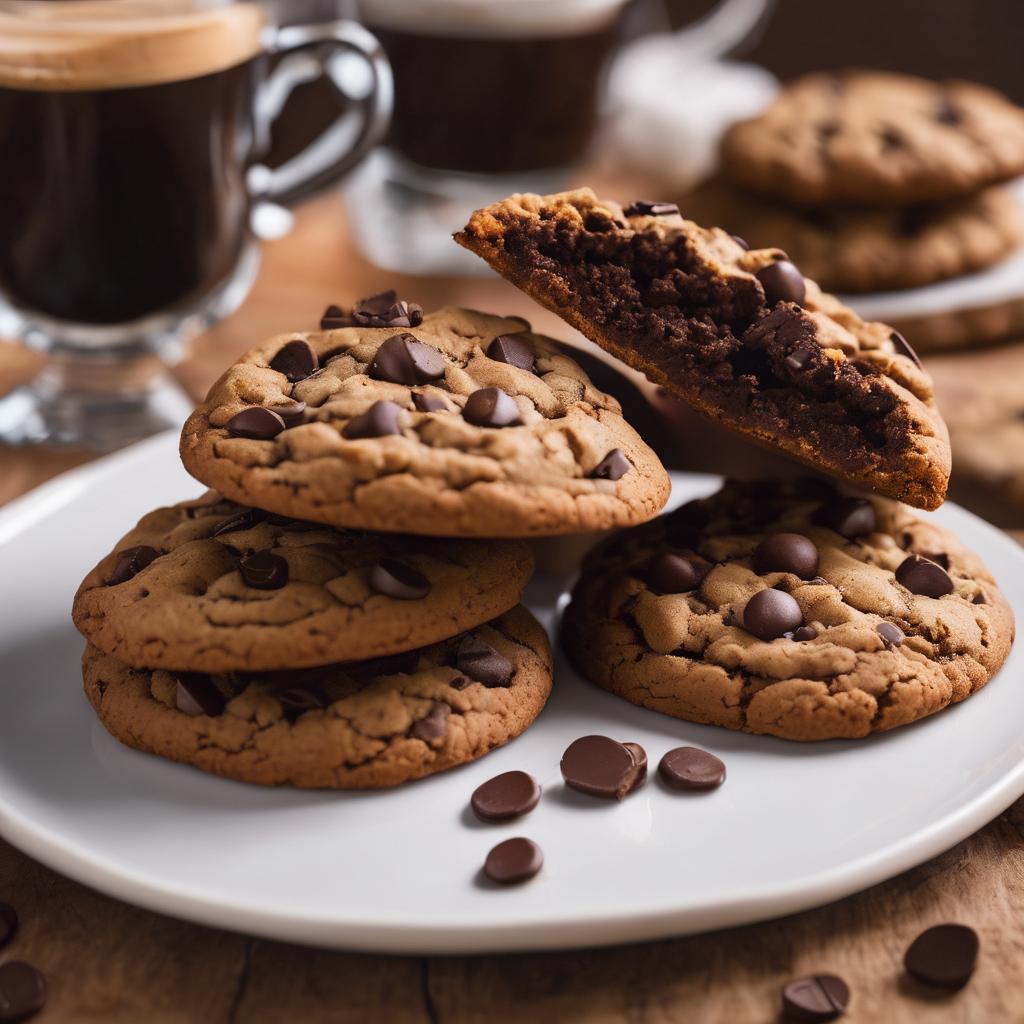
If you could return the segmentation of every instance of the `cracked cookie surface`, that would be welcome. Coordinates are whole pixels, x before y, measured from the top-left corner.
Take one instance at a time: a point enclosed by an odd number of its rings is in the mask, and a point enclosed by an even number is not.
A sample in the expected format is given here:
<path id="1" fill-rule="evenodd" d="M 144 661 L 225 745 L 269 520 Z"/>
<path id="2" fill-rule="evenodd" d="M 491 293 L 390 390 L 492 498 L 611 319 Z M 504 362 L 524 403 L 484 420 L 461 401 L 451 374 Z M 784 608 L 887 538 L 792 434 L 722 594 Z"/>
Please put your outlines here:
<path id="1" fill-rule="evenodd" d="M 449 307 L 427 315 L 415 327 L 350 327 L 277 336 L 249 353 L 225 373 L 184 427 L 180 452 L 188 471 L 230 497 L 299 518 L 364 529 L 453 536 L 537 536 L 605 529 L 648 520 L 662 508 L 669 492 L 668 476 L 654 453 L 622 417 L 617 401 L 594 388 L 584 372 L 556 343 L 523 327 L 525 322 Z M 239 436 L 227 426 L 240 412 L 256 407 L 279 409 L 299 401 L 304 407 L 289 424 L 267 439 Z M 295 341 L 316 353 L 312 372 L 297 381 L 270 365 Z M 610 472 L 603 460 L 617 450 L 625 460 Z M 507 354 L 494 350 L 495 340 L 513 338 Z"/>
<path id="2" fill-rule="evenodd" d="M 85 578 L 76 596 L 72 615 L 77 628 L 93 645 L 129 666 L 211 672 L 294 668 L 375 657 L 423 646 L 485 623 L 517 604 L 533 569 L 533 557 L 526 542 L 439 539 L 365 533 L 300 522 L 250 509 L 210 492 L 198 499 L 148 513 Z M 284 562 L 279 578 L 245 577 L 244 558 L 252 552 L 269 552 Z M 125 567 L 137 549 L 153 553 L 151 560 Z"/>
<path id="3" fill-rule="evenodd" d="M 214 714 L 191 714 L 179 709 L 178 678 L 168 671 L 132 669 L 89 645 L 82 658 L 85 693 L 105 728 L 124 744 L 230 778 L 265 785 L 287 784 L 308 788 L 384 788 L 436 773 L 480 757 L 524 732 L 543 708 L 551 689 L 551 654 L 545 631 L 524 607 L 519 606 L 471 633 L 512 665 L 508 685 L 489 685 L 471 679 L 456 666 L 462 636 L 414 652 L 404 665 L 342 665 L 257 676 L 203 676 L 198 684 L 215 689 Z"/>
<path id="4" fill-rule="evenodd" d="M 636 704 L 683 719 L 794 740 L 856 738 L 909 723 L 966 698 L 986 684 L 1005 660 L 1015 635 L 1012 611 L 982 562 L 946 530 L 894 502 L 876 498 L 844 501 L 828 483 L 807 480 L 790 483 L 729 483 L 715 495 L 612 538 L 588 558 L 564 619 L 563 642 L 575 664 L 591 681 Z M 764 541 L 777 534 L 799 534 L 801 541 Z M 793 617 L 764 615 L 763 602 Z M 927 566 L 910 557 L 925 555 Z"/>
<path id="5" fill-rule="evenodd" d="M 1013 191 L 998 185 L 967 197 L 943 203 L 919 204 L 898 208 L 799 208 L 780 205 L 714 178 L 680 201 L 681 207 L 695 222 L 716 224 L 741 236 L 755 248 L 772 247 L 782 248 L 802 272 L 829 290 L 857 293 L 919 287 L 983 269 L 1003 259 L 1024 240 L 1024 221 L 1020 202 Z M 916 349 L 921 350 L 920 337 L 913 335 Z"/>
<path id="6" fill-rule="evenodd" d="M 905 340 L 885 324 L 868 322 L 801 275 L 780 250 L 748 250 L 719 228 L 706 229 L 682 218 L 673 207 L 655 213 L 627 210 L 584 189 L 550 196 L 516 195 L 476 212 L 456 240 L 485 259 L 497 271 L 611 353 L 699 411 L 747 437 L 860 486 L 924 508 L 936 508 L 944 498 L 950 470 L 948 433 L 935 404 L 930 379 Z"/>
<path id="7" fill-rule="evenodd" d="M 763 114 L 732 126 L 724 136 L 721 150 L 723 171 L 731 180 L 753 191 L 800 205 L 855 203 L 878 206 L 953 199 L 1024 173 L 1024 111 L 998 92 L 973 83 L 954 81 L 938 83 L 906 75 L 852 70 L 843 74 L 810 74 L 789 85 Z"/>

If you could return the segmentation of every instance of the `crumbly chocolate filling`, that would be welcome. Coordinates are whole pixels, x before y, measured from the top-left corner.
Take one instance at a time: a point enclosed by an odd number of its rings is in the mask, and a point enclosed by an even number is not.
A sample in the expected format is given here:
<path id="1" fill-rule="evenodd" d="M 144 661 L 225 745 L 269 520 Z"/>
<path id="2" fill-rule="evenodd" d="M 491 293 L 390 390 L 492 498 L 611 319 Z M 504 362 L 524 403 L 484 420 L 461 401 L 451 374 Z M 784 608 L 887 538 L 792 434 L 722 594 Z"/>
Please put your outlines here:
<path id="1" fill-rule="evenodd" d="M 827 437 L 830 450 L 843 452 L 850 461 L 864 462 L 866 449 L 881 455 L 904 450 L 908 428 L 907 417 L 877 369 L 866 361 L 830 359 L 816 339 L 816 322 L 795 303 L 781 302 L 768 309 L 761 289 L 752 278 L 725 278 L 711 270 L 681 234 L 674 244 L 657 232 L 631 232 L 601 210 L 589 211 L 583 228 L 557 217 L 504 225 L 503 245 L 509 258 L 532 274 L 555 275 L 567 284 L 573 306 L 618 347 L 615 354 L 671 390 L 696 397 L 699 404 L 713 404 L 729 418 L 752 422 L 771 434 L 792 433 L 810 439 Z"/>

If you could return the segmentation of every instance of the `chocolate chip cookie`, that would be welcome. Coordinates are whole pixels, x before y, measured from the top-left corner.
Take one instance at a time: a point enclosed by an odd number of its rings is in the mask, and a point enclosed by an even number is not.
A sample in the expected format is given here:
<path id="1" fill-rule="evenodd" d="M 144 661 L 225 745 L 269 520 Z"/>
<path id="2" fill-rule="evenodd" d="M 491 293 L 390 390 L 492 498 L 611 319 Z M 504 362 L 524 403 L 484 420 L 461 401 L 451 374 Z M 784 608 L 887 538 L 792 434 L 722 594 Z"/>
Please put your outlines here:
<path id="1" fill-rule="evenodd" d="M 245 356 L 225 373 L 184 427 L 180 452 L 187 469 L 198 479 L 237 500 L 298 518 L 356 528 L 444 536 L 538 536 L 604 529 L 647 521 L 663 507 L 669 488 L 667 474 L 653 452 L 621 416 L 617 401 L 594 388 L 582 369 L 551 340 L 531 332 L 523 322 L 451 307 L 413 318 L 396 303 L 397 317 L 381 325 L 388 309 L 365 324 L 277 336 Z M 348 323 L 341 314 L 326 323 Z"/>
<path id="2" fill-rule="evenodd" d="M 987 268 L 1005 257 L 1024 241 L 1024 218 L 1016 194 L 1002 186 L 994 186 L 973 195 L 943 203 L 864 209 L 786 206 L 713 179 L 679 202 L 682 208 L 694 221 L 720 225 L 744 238 L 752 247 L 776 247 L 784 250 L 801 271 L 824 288 L 842 292 L 859 293 L 919 287 Z M 914 342 L 919 352 L 924 347 L 915 333 Z"/>
<path id="3" fill-rule="evenodd" d="M 221 672 L 289 669 L 370 658 L 424 646 L 486 622 L 517 604 L 533 569 L 533 557 L 526 542 L 436 539 L 347 531 L 298 521 L 239 505 L 212 492 L 199 499 L 148 513 L 85 578 L 74 601 L 73 617 L 78 630 L 97 648 L 134 668 Z"/>
<path id="4" fill-rule="evenodd" d="M 723 171 L 732 181 L 752 191 L 800 205 L 855 203 L 874 206 L 901 205 L 958 198 L 1024 173 L 1024 111 L 996 91 L 972 83 L 953 81 L 937 83 L 909 76 L 869 71 L 850 71 L 842 74 L 810 74 L 789 85 L 761 116 L 733 125 L 724 137 L 721 150 Z"/>
<path id="5" fill-rule="evenodd" d="M 574 663 L 591 681 L 634 703 L 686 720 L 797 740 L 855 738 L 910 723 L 973 694 L 992 678 L 1009 653 L 1014 633 L 1013 613 L 983 563 L 944 529 L 890 500 L 846 496 L 826 482 L 807 480 L 788 483 L 729 483 L 712 498 L 694 502 L 649 524 L 616 535 L 588 558 L 564 618 L 563 641 Z"/>
<path id="6" fill-rule="evenodd" d="M 698 410 L 746 436 L 853 483 L 925 509 L 939 506 L 948 483 L 950 457 L 947 431 L 935 405 L 930 380 L 905 339 L 884 324 L 866 322 L 803 276 L 779 249 L 750 250 L 720 229 L 705 229 L 681 217 L 673 205 L 641 202 L 624 209 L 586 189 L 552 196 L 516 195 L 477 212 L 456 240 L 485 259 L 504 276 L 614 355 Z"/>
<path id="7" fill-rule="evenodd" d="M 395 786 L 478 758 L 525 731 L 545 705 L 552 683 L 551 653 L 544 629 L 521 605 L 467 634 L 403 655 L 376 661 L 261 674 L 207 675 L 132 668 L 88 645 L 83 658 L 84 690 L 103 725 L 112 735 L 129 746 L 241 781 L 269 785 L 289 784 L 308 788 L 371 788 Z"/>

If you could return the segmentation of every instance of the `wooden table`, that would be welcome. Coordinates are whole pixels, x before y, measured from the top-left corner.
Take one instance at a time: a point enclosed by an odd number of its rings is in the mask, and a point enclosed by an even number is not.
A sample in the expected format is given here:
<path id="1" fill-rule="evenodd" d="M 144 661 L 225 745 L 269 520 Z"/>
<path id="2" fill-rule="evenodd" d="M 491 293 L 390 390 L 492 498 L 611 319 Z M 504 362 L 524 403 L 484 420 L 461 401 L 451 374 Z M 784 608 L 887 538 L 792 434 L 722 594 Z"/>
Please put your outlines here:
<path id="1" fill-rule="evenodd" d="M 211 930 L 139 910 L 61 878 L 0 841 L 0 898 L 17 906 L 22 930 L 1 957 L 26 959 L 41 968 L 49 979 L 52 995 L 40 1021 L 157 1024 L 164 1022 L 422 1022 L 426 1024 L 582 1021 L 633 1024 L 768 1022 L 777 1019 L 781 986 L 793 976 L 820 971 L 839 973 L 855 990 L 849 1020 L 864 1022 L 1011 1022 L 1024 1020 L 1024 806 L 1023 802 L 941 857 L 893 880 L 830 906 L 771 923 L 671 941 L 601 950 L 515 956 L 415 958 L 323 952 Z M 333 196 L 301 208 L 293 235 L 266 246 L 264 265 L 254 293 L 238 314 L 198 340 L 177 375 L 197 397 L 237 353 L 277 331 L 315 323 L 327 301 L 347 302 L 395 283 L 403 294 L 429 307 L 452 301 L 527 316 L 538 326 L 566 338 L 566 328 L 493 276 L 457 281 L 403 279 L 371 269 L 355 253 L 345 233 L 341 209 Z M 971 924 L 981 933 L 982 959 L 969 987 L 954 996 L 936 996 L 903 979 L 900 966 L 905 945 L 924 927 L 946 920 Z M 0 504 L 75 463 L 80 457 L 0 450 Z M 30 373 L 34 360 L 11 345 L 0 348 L 0 388 Z"/>

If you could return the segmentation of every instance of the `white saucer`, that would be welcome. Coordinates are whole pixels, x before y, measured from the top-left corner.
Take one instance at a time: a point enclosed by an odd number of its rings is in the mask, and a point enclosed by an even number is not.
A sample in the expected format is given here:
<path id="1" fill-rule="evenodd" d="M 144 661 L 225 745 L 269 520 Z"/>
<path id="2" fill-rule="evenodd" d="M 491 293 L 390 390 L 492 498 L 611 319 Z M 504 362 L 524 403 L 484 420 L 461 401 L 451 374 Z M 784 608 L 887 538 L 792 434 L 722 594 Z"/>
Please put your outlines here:
<path id="1" fill-rule="evenodd" d="M 69 605 L 78 580 L 119 535 L 150 507 L 200 493 L 178 465 L 175 436 L 165 435 L 60 478 L 0 511 L 0 579 L 4 580 L 0 638 L 0 834 L 54 869 L 124 900 L 195 921 L 298 942 L 390 952 L 479 952 L 605 944 L 712 929 L 800 911 L 874 884 L 937 854 L 985 824 L 1024 792 L 1024 653 L 1017 649 L 1002 672 L 979 696 L 919 724 L 866 741 L 800 745 L 695 726 L 633 707 L 580 681 L 561 661 L 552 702 L 528 734 L 476 764 L 390 792 L 342 794 L 267 790 L 226 781 L 123 748 L 102 730 L 82 696 L 78 664 L 82 644 L 69 621 Z M 592 731 L 642 743 L 654 765 L 667 748 L 683 743 L 702 745 L 727 761 L 729 780 L 715 793 L 693 797 L 667 792 L 655 780 L 617 806 L 566 791 L 557 770 L 560 754 L 572 739 Z M 483 826 L 466 812 L 468 796 L 482 780 L 514 767 L 533 772 L 546 792 L 529 817 L 504 826 Z M 1020 619 L 1024 619 L 1024 550 L 959 507 L 947 506 L 937 515 L 993 566 Z M 475 877 L 490 846 L 520 833 L 538 841 L 547 856 L 542 874 L 522 888 L 498 891 L 480 886 Z M 544 579 L 531 586 L 531 605 L 550 624 L 561 583 Z M 675 477 L 677 500 L 709 492 L 716 483 L 711 477 Z"/>

